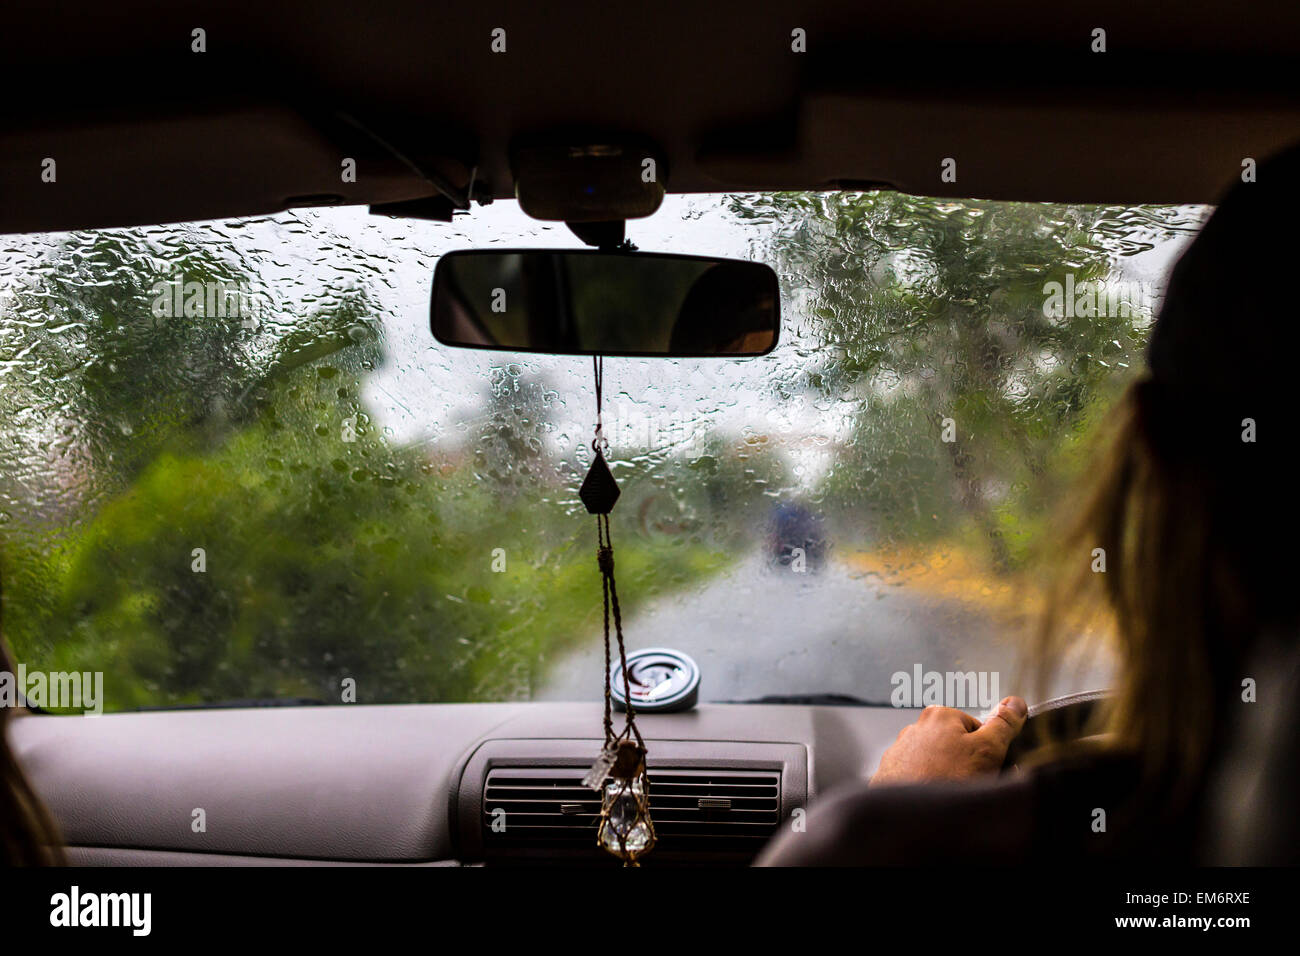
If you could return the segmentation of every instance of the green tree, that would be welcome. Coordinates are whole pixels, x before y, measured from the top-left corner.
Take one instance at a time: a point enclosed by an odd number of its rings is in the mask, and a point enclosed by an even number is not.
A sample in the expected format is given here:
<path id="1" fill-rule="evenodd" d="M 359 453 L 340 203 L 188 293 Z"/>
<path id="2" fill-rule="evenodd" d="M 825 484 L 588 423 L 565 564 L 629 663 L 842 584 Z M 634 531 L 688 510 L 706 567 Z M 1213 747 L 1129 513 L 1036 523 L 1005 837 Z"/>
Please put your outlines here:
<path id="1" fill-rule="evenodd" d="M 1116 244 L 1115 221 L 1129 211 L 1110 207 L 939 200 L 888 192 L 740 198 L 732 206 L 740 216 L 768 218 L 776 223 L 770 250 L 812 320 L 810 338 L 823 344 L 805 371 L 805 386 L 850 411 L 853 421 L 824 488 L 831 505 L 847 515 L 869 515 L 862 534 L 879 542 L 965 539 L 983 551 L 993 569 L 1005 570 L 1022 560 L 1036 517 L 1059 486 L 1060 469 L 1053 464 L 1081 436 L 1094 405 L 1112 398 L 1125 370 L 1138 365 L 1150 317 L 1138 303 L 1127 313 L 1050 318 L 1044 311 L 1047 283 L 1071 281 L 1082 288 L 1108 279 L 1115 257 L 1134 250 Z M 1186 215 L 1173 209 L 1142 209 L 1156 235 L 1185 231 Z M 946 424 L 955 440 L 943 441 Z"/>

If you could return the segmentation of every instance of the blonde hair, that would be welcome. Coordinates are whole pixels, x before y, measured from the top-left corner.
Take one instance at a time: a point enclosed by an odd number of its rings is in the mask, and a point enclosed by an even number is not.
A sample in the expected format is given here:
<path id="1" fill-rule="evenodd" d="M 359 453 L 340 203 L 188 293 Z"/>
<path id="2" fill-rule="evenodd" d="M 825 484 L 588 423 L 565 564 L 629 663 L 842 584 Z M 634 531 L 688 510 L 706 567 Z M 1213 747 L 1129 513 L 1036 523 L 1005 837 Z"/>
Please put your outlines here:
<path id="1" fill-rule="evenodd" d="M 9 743 L 9 725 L 17 711 L 10 707 L 0 706 L 0 866 L 19 866 L 60 865 L 66 863 L 57 826 L 24 773 Z M 0 634 L 0 672 L 14 673 L 12 659 Z"/>
<path id="2" fill-rule="evenodd" d="M 1240 684 L 1233 667 L 1278 607 L 1285 607 L 1276 576 L 1260 572 L 1266 528 L 1243 529 L 1242 494 L 1268 497 L 1268 489 L 1253 486 L 1253 476 L 1213 458 L 1181 456 L 1159 437 L 1172 408 L 1161 387 L 1148 377 L 1131 385 L 1117 402 L 1102 438 L 1102 448 L 1078 487 L 1060 534 L 1053 537 L 1045 606 L 1030 644 L 1039 693 L 1044 692 L 1083 637 L 1108 643 L 1118 675 L 1113 697 L 1088 730 L 1112 734 L 1112 747 L 1137 755 L 1146 778 L 1168 785 L 1170 799 L 1182 799 L 1194 788 L 1213 753 L 1226 694 Z M 1049 745 L 1050 756 L 1066 755 L 1071 748 L 1058 742 Z M 1104 572 L 1096 570 L 1097 549 L 1102 549 Z"/>

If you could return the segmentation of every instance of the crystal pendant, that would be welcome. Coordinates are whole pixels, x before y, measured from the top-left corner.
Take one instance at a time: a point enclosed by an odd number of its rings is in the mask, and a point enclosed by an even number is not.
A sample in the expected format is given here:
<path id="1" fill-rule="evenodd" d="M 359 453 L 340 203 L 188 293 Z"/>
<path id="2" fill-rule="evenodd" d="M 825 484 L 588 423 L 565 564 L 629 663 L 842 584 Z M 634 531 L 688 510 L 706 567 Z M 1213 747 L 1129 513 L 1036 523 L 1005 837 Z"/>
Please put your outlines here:
<path id="1" fill-rule="evenodd" d="M 653 845 L 654 835 L 648 812 L 648 803 L 641 777 L 629 779 L 612 778 L 605 786 L 602 803 L 602 822 L 599 834 L 601 845 L 611 853 L 633 859 Z"/>

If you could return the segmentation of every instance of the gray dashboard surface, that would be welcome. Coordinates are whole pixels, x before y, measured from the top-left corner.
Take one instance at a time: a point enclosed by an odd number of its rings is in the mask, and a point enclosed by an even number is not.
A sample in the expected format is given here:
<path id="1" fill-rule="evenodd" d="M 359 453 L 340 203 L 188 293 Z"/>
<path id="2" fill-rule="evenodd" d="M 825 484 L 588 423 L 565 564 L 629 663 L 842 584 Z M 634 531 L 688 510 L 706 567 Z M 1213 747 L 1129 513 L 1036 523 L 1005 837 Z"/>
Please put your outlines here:
<path id="1" fill-rule="evenodd" d="M 87 717 L 24 716 L 12 723 L 12 740 L 37 789 L 52 808 L 68 845 L 84 848 L 76 862 L 132 863 L 142 857 L 113 851 L 156 851 L 142 858 L 154 863 L 191 863 L 190 854 L 344 862 L 424 862 L 456 859 L 451 813 L 462 769 L 473 751 L 487 740 L 510 740 L 527 759 L 531 741 L 597 739 L 601 728 L 601 704 L 593 702 L 386 705 L 160 711 Z M 871 772 L 881 752 L 917 712 L 880 708 L 713 704 L 686 713 L 640 716 L 638 722 L 653 755 L 655 740 L 698 742 L 701 758 L 738 756 L 749 743 L 796 743 L 808 748 L 809 797 L 837 783 Z M 202 810 L 205 830 L 195 828 L 196 810 Z"/>

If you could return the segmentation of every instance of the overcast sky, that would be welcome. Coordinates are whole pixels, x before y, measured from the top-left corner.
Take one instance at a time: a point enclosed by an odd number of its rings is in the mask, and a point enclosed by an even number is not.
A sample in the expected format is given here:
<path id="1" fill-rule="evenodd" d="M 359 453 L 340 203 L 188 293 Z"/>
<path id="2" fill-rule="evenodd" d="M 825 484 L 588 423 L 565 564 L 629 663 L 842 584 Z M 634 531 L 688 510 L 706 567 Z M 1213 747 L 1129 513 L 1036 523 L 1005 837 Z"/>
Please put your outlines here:
<path id="1" fill-rule="evenodd" d="M 590 441 L 594 415 L 591 363 L 587 358 L 536 356 L 446 348 L 434 341 L 428 323 L 433 268 L 442 253 L 459 248 L 581 247 L 565 226 L 528 219 L 513 201 L 499 201 L 447 224 L 373 216 L 362 207 L 303 210 L 266 217 L 143 229 L 163 258 L 182 235 L 188 242 L 211 243 L 217 255 L 238 255 L 237 269 L 255 275 L 276 301 L 273 315 L 290 331 L 293 321 L 351 286 L 365 285 L 380 310 L 386 363 L 366 378 L 365 403 L 391 442 L 465 441 L 473 436 L 493 369 L 513 368 L 555 390 L 546 418 L 561 425 L 552 436 L 555 453 L 567 456 Z M 853 412 L 795 388 L 776 391 L 780 383 L 797 383 L 821 342 L 808 329 L 802 305 L 784 288 L 782 344 L 768 357 L 734 360 L 662 360 L 606 359 L 606 434 L 612 438 L 611 458 L 632 457 L 686 436 L 719 429 L 738 436 L 748 430 L 768 436 L 789 453 L 802 480 L 813 482 L 842 437 Z M 628 223 L 628 236 L 641 250 L 763 259 L 774 225 L 763 220 L 743 219 L 729 212 L 725 195 L 669 196 L 654 217 Z M 52 235 L 10 237 L 0 255 L 0 285 L 19 281 L 58 258 L 50 253 L 65 237 Z M 1117 276 L 1160 285 L 1185 236 L 1120 260 Z M 1116 226 L 1122 241 L 1158 232 L 1161 224 L 1133 211 Z"/>
<path id="2" fill-rule="evenodd" d="M 473 418 L 494 367 L 518 365 L 556 389 L 558 407 L 551 410 L 551 419 L 572 424 L 555 433 L 561 454 L 590 439 L 595 404 L 589 358 L 534 356 L 446 348 L 433 341 L 427 320 L 432 273 L 438 255 L 453 249 L 492 247 L 576 247 L 580 245 L 565 226 L 528 219 L 513 201 L 499 201 L 447 225 L 370 216 L 361 208 L 319 210 L 297 214 L 319 242 L 325 262 L 334 238 L 342 236 L 373 270 L 370 281 L 383 308 L 387 364 L 368 379 L 366 402 L 396 443 L 455 438 L 458 424 Z M 660 360 L 608 359 L 605 363 L 607 413 L 606 430 L 615 440 L 614 457 L 642 452 L 646 441 L 715 427 L 737 435 L 748 429 L 777 438 L 803 468 L 805 481 L 813 481 L 829 449 L 850 417 L 797 392 L 777 402 L 771 389 L 775 381 L 794 381 L 809 349 L 817 343 L 799 333 L 798 308 L 785 291 L 782 344 L 769 356 L 740 360 Z M 733 216 L 722 195 L 668 196 L 658 214 L 628 224 L 628 236 L 641 250 L 762 259 L 773 226 Z M 1119 261 L 1118 276 L 1158 285 L 1185 240 L 1159 242 L 1152 250 Z"/>

